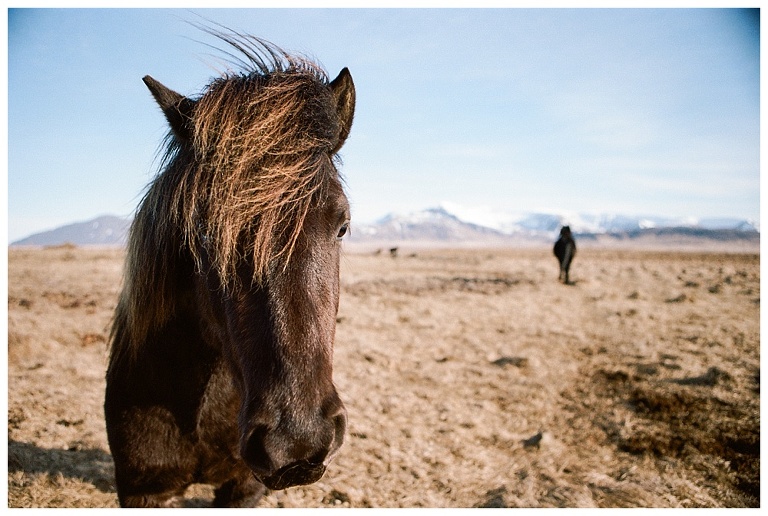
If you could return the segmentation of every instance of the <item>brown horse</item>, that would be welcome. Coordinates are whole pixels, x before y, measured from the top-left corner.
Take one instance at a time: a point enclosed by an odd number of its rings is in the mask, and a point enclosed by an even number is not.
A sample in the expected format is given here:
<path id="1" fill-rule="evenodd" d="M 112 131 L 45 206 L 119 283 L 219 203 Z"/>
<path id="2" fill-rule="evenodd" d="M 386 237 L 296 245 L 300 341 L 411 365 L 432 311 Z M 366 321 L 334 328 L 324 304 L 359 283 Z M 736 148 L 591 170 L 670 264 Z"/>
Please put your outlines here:
<path id="1" fill-rule="evenodd" d="M 291 55 L 263 40 L 243 34 L 208 31 L 230 46 L 242 69 L 213 80 L 198 98 L 186 98 L 147 76 L 144 80 L 170 125 L 161 171 L 148 188 L 131 228 L 122 290 L 112 330 L 105 405 L 107 431 L 114 462 L 118 496 L 121 506 L 180 506 L 185 488 L 194 482 L 215 485 L 215 506 L 253 506 L 268 488 L 276 490 L 317 481 L 343 442 L 347 416 L 332 380 L 332 354 L 338 305 L 340 241 L 348 230 L 350 213 L 334 158 L 351 131 L 356 91 L 346 67 L 332 82 L 319 66 L 304 58 Z"/>
<path id="2" fill-rule="evenodd" d="M 560 235 L 554 246 L 553 251 L 559 262 L 560 266 L 559 280 L 567 285 L 570 284 L 569 276 L 569 272 L 572 261 L 576 253 L 576 245 L 569 226 L 563 226 L 560 231 Z"/>

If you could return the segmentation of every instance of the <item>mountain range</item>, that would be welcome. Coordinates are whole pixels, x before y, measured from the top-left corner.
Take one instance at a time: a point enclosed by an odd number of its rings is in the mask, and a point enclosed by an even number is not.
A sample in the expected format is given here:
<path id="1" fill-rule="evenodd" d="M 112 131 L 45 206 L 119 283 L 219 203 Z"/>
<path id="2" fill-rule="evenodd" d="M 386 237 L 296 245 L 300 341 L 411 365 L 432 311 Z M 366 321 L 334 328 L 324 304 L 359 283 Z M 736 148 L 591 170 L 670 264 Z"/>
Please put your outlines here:
<path id="1" fill-rule="evenodd" d="M 381 243 L 416 242 L 514 245 L 524 243 L 540 243 L 554 241 L 562 225 L 569 225 L 577 239 L 602 241 L 611 240 L 627 241 L 652 238 L 681 238 L 692 240 L 759 242 L 759 227 L 752 221 L 734 218 L 701 219 L 652 216 L 633 216 L 610 214 L 513 212 L 480 207 L 470 208 L 446 203 L 439 206 L 403 214 L 392 213 L 370 224 L 353 223 L 349 243 Z M 30 236 L 12 243 L 18 246 L 52 246 L 61 244 L 119 246 L 125 244 L 131 220 L 111 215 L 105 215 L 89 221 L 71 224 Z"/>
<path id="2" fill-rule="evenodd" d="M 652 237 L 667 238 L 674 237 L 723 241 L 734 240 L 749 240 L 759 242 L 759 229 L 753 222 L 744 219 L 728 218 L 696 219 L 692 218 L 674 218 L 655 216 L 632 216 L 613 214 L 511 212 L 484 208 L 469 208 L 448 204 L 405 214 L 389 214 L 373 224 L 354 224 L 350 240 L 355 242 L 392 241 L 483 242 L 493 243 L 550 242 L 555 240 L 562 226 L 569 225 L 576 239 L 598 240 L 629 240 Z"/>
<path id="3" fill-rule="evenodd" d="M 65 244 L 84 245 L 119 246 L 125 245 L 127 234 L 132 220 L 112 215 L 104 215 L 88 221 L 69 224 L 47 231 L 37 233 L 11 243 L 11 246 L 53 246 Z"/>

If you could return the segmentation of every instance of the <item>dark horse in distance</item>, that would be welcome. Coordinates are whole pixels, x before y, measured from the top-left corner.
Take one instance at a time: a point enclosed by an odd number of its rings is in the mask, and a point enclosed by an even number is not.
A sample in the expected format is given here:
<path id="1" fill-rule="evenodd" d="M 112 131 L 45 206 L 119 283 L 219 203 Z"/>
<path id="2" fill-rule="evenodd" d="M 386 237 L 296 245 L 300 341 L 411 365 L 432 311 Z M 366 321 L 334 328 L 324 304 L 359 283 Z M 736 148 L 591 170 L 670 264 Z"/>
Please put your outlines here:
<path id="1" fill-rule="evenodd" d="M 214 506 L 253 506 L 265 492 L 318 481 L 342 444 L 348 416 L 332 380 L 332 360 L 339 295 L 340 241 L 348 230 L 350 212 L 334 157 L 350 134 L 356 94 L 351 76 L 346 68 L 332 82 L 318 65 L 249 35 L 205 30 L 227 44 L 238 68 L 212 81 L 198 98 L 183 97 L 148 76 L 143 79 L 170 124 L 161 171 L 148 188 L 131 227 L 122 289 L 112 328 L 105 405 L 108 440 L 114 460 L 117 492 L 121 506 L 179 506 L 187 485 L 204 482 L 215 487 Z"/>
<path id="2" fill-rule="evenodd" d="M 554 253 L 559 262 L 560 266 L 559 280 L 564 282 L 565 284 L 569 284 L 569 271 L 571 264 L 576 252 L 576 246 L 575 241 L 572 236 L 571 231 L 569 226 L 563 226 L 560 231 L 560 235 L 554 246 Z"/>

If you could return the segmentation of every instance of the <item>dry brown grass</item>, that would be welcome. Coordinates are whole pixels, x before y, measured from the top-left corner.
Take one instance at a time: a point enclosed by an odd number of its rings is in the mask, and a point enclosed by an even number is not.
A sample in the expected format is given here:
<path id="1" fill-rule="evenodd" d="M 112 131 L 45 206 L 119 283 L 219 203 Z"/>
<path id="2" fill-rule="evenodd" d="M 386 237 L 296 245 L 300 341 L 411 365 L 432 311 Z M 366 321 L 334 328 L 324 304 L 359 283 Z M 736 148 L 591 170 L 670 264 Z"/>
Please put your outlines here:
<path id="1" fill-rule="evenodd" d="M 338 319 L 335 380 L 349 411 L 349 431 L 343 450 L 319 483 L 268 495 L 261 505 L 291 507 L 738 507 L 759 505 L 759 256 L 580 249 L 572 270 L 573 286 L 558 284 L 556 262 L 548 249 L 521 250 L 401 251 L 398 258 L 348 253 L 343 259 L 341 304 Z M 107 330 L 119 287 L 122 252 L 65 248 L 9 251 L 9 507 L 114 507 L 116 499 L 102 413 Z M 196 485 L 190 491 L 191 505 L 209 504 L 212 490 Z"/>

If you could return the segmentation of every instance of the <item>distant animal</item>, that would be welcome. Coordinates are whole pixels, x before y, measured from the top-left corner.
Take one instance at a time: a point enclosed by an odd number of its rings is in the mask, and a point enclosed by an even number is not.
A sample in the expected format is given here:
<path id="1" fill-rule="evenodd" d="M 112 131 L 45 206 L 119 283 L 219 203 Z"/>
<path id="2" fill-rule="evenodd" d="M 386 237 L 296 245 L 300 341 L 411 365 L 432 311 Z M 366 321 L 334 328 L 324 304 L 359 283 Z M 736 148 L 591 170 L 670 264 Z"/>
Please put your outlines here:
<path id="1" fill-rule="evenodd" d="M 355 108 L 355 86 L 346 67 L 331 82 L 321 66 L 253 36 L 220 30 L 204 29 L 225 44 L 229 56 L 236 56 L 238 69 L 213 80 L 196 99 L 180 95 L 148 76 L 143 79 L 170 124 L 162 166 L 140 203 L 129 237 L 123 287 L 114 317 L 104 406 L 109 444 L 114 459 L 117 493 L 121 506 L 178 506 L 188 484 L 205 483 L 215 486 L 214 506 L 253 506 L 267 489 L 277 490 L 318 481 L 343 443 L 348 416 L 332 380 L 332 355 L 339 296 L 340 242 L 349 229 L 350 211 L 334 157 L 349 135 Z"/>
<path id="2" fill-rule="evenodd" d="M 576 245 L 569 226 L 563 226 L 560 231 L 560 235 L 554 246 L 554 253 L 558 260 L 560 267 L 559 280 L 566 284 L 570 284 L 569 277 L 569 270 L 576 252 Z"/>
<path id="3" fill-rule="evenodd" d="M 394 248 L 390 248 L 389 253 L 390 251 L 390 256 L 393 258 L 397 258 L 399 249 L 398 247 L 392 247 Z"/>
<path id="4" fill-rule="evenodd" d="M 540 430 L 538 433 L 529 438 L 521 440 L 524 448 L 540 448 L 540 445 L 544 436 L 544 432 Z"/>

